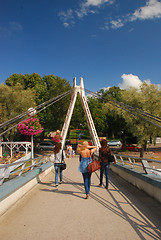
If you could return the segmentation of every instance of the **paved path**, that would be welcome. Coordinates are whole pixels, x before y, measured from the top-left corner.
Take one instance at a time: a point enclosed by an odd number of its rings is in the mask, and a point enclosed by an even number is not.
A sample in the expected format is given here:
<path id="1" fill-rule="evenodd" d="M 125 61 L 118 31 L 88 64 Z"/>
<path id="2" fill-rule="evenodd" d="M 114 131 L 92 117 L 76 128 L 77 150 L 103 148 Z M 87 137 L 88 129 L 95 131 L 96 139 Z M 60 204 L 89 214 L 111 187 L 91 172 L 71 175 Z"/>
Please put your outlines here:
<path id="1" fill-rule="evenodd" d="M 64 183 L 56 189 L 54 186 L 54 171 L 44 178 L 42 182 L 35 187 L 0 219 L 0 240 L 76 240 L 83 239 L 87 240 L 116 239 L 136 239 L 161 239 L 161 204 L 157 202 L 145 194 L 126 182 L 114 173 L 110 172 L 110 185 L 108 191 L 103 187 L 98 187 L 99 181 L 98 171 L 92 175 L 92 182 L 90 198 L 87 200 L 85 199 L 84 188 L 82 181 L 82 175 L 77 171 L 79 163 L 78 157 L 67 159 L 67 168 L 64 172 Z"/>

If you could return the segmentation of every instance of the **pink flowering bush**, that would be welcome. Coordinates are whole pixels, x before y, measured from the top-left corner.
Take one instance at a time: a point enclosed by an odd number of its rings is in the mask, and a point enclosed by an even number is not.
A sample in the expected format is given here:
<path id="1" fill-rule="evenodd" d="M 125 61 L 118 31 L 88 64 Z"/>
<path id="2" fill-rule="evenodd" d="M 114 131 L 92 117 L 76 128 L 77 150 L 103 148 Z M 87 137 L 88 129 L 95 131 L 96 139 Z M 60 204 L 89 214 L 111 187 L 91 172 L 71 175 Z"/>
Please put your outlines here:
<path id="1" fill-rule="evenodd" d="M 60 134 L 56 134 L 53 138 L 53 141 L 57 143 L 57 142 L 61 142 L 62 140 L 62 136 Z"/>
<path id="2" fill-rule="evenodd" d="M 18 125 L 18 129 L 21 134 L 30 136 L 33 135 L 37 135 L 41 133 L 42 131 L 43 133 L 43 128 L 39 122 L 39 119 L 33 117 L 31 118 L 30 118 L 24 121 Z"/>

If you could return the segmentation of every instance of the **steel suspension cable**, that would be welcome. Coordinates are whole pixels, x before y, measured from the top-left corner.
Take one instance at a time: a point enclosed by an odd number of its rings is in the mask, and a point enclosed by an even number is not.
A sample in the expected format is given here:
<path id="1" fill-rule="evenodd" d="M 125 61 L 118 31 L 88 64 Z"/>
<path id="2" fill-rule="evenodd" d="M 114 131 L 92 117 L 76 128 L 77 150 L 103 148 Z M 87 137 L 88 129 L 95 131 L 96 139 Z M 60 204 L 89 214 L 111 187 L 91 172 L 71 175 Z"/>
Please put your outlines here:
<path id="1" fill-rule="evenodd" d="M 135 108 L 131 106 L 121 102 L 119 102 L 111 98 L 110 101 L 112 101 L 120 105 L 122 105 L 130 109 L 131 110 L 132 110 L 140 112 L 144 115 L 150 118 L 151 117 L 156 121 L 161 122 L 161 118 L 157 116 L 155 116 L 149 113 L 144 111 L 137 108 Z M 87 92 L 91 94 L 95 94 L 95 96 L 100 98 L 102 97 L 98 94 L 90 91 L 91 90 L 86 90 Z M 107 99 L 109 102 L 109 99 L 104 97 L 105 101 Z"/>
<path id="2" fill-rule="evenodd" d="M 23 117 L 27 115 L 28 115 L 28 111 L 27 111 L 23 113 L 18 115 L 11 119 L 1 124 L 0 125 L 0 129 L 5 127 L 11 124 L 12 124 Z M 33 108 L 36 110 L 39 109 L 43 106 L 47 105 L 48 103 L 52 103 L 52 102 L 60 97 L 70 93 L 73 91 L 71 90 L 68 91 L 53 98 Z M 32 114 L 32 111 L 31 112 Z"/>
<path id="3" fill-rule="evenodd" d="M 69 91 L 63 94 L 59 95 L 59 99 L 58 96 L 55 98 L 58 98 L 54 101 L 50 103 L 42 109 L 41 109 L 38 111 L 36 112 L 38 113 L 42 111 L 48 107 L 62 99 L 71 93 L 72 89 L 71 91 Z M 31 117 L 28 117 L 24 119 L 13 126 L 9 128 L 1 133 L 0 132 L 0 136 L 4 135 L 5 133 L 11 130 L 17 126 L 19 126 L 17 125 L 23 122 L 23 121 L 28 119 Z M 27 112 L 26 116 L 28 114 Z M 43 105 L 42 103 L 41 105 Z"/>
<path id="4" fill-rule="evenodd" d="M 137 108 L 135 108 L 126 104 L 119 102 L 115 100 L 109 100 L 112 101 L 120 105 L 122 105 L 128 108 L 133 111 L 137 111 L 138 113 L 143 115 L 149 118 L 159 122 L 161 123 L 161 118 L 148 113 L 144 111 Z"/>
<path id="5" fill-rule="evenodd" d="M 152 119 L 156 121 L 161 122 L 159 119 L 158 121 L 155 117 L 157 116 L 154 116 L 153 118 L 146 115 L 146 111 L 145 113 L 142 111 L 140 111 L 144 113 L 141 113 L 137 114 L 131 111 L 130 112 L 131 108 L 137 112 L 136 110 L 140 110 L 138 109 L 136 109 L 132 107 L 128 105 L 124 104 L 112 99 L 112 100 L 107 99 L 109 103 L 110 104 L 125 111 L 129 112 L 129 113 L 138 117 L 156 126 L 161 128 L 161 126 L 151 121 L 146 118 L 142 117 L 142 115 Z M 98 97 L 96 98 L 100 98 L 102 97 L 98 94 L 88 90 L 84 90 L 89 93 L 93 96 Z M 119 105 L 119 106 L 117 105 L 118 103 Z M 161 119 L 158 117 L 157 117 L 157 118 Z M 153 116 L 152 114 L 151 116 Z"/>
<path id="6" fill-rule="evenodd" d="M 111 101 L 115 103 L 125 107 L 130 110 L 134 110 L 135 112 L 137 111 L 138 113 L 150 118 L 156 121 L 161 122 L 161 118 L 148 113 L 144 111 L 133 107 L 129 105 L 125 104 L 121 102 L 119 102 L 113 99 L 110 99 L 110 100 L 107 98 L 108 101 Z M 99 94 L 91 92 L 92 91 L 87 90 L 88 93 L 93 94 L 97 97 L 101 98 L 101 96 Z M 104 99 L 106 100 L 105 96 Z"/>

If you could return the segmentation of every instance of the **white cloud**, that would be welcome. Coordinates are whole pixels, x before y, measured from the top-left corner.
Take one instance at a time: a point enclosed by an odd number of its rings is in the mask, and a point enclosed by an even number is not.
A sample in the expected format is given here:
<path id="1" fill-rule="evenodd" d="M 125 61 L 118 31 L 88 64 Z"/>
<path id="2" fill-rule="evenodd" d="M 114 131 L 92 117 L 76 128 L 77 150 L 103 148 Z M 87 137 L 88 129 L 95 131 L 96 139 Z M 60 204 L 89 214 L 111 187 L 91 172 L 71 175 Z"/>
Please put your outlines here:
<path id="1" fill-rule="evenodd" d="M 69 23 L 65 22 L 63 24 L 65 28 L 69 27 Z"/>
<path id="2" fill-rule="evenodd" d="M 137 88 L 139 91 L 140 86 L 145 82 L 147 84 L 152 84 L 150 80 L 151 79 L 149 79 L 142 81 L 140 80 L 138 76 L 131 74 L 124 74 L 121 76 L 123 80 L 121 84 L 120 82 L 118 85 L 120 88 L 125 90 L 131 87 Z M 155 84 L 153 85 L 157 86 L 158 90 L 161 90 L 161 84 Z"/>
<path id="3" fill-rule="evenodd" d="M 23 29 L 22 25 L 16 22 L 10 22 L 10 30 L 13 31 L 22 31 Z"/>
<path id="4" fill-rule="evenodd" d="M 60 13 L 58 14 L 61 19 L 63 20 L 67 20 L 73 18 L 73 10 L 72 9 L 68 9 L 65 13 L 65 11 L 58 12 Z"/>
<path id="5" fill-rule="evenodd" d="M 105 22 L 103 27 L 100 28 L 103 30 L 109 30 L 110 28 L 117 29 L 122 27 L 126 24 L 125 23 L 134 21 L 139 20 L 144 20 L 157 18 L 161 18 L 161 1 L 157 0 L 147 0 L 145 6 L 142 6 L 134 11 L 133 13 L 127 13 L 127 14 L 116 19 L 113 19 L 107 23 L 108 22 Z M 64 27 L 68 27 L 71 25 L 75 24 L 75 23 L 74 19 L 79 18 L 83 18 L 83 17 L 88 15 L 89 14 L 95 14 L 99 12 L 102 6 L 112 4 L 114 4 L 115 0 L 81 0 L 79 6 L 74 9 L 69 8 L 65 13 L 65 11 L 61 11 L 58 15 L 64 26 Z"/>
<path id="6" fill-rule="evenodd" d="M 110 28 L 117 29 L 122 27 L 126 24 L 125 23 L 134 21 L 139 20 L 144 20 L 157 18 L 161 18 L 161 2 L 157 0 L 148 0 L 145 5 L 135 10 L 134 13 L 129 13 L 126 15 L 114 20 L 114 19 L 107 23 L 108 22 L 105 22 L 105 26 L 101 29 L 105 30 L 109 30 Z"/>
<path id="7" fill-rule="evenodd" d="M 161 90 L 161 84 L 157 84 L 158 89 Z"/>
<path id="8" fill-rule="evenodd" d="M 98 6 L 107 2 L 112 2 L 114 1 L 106 0 L 87 0 L 83 5 L 88 7 L 91 6 Z"/>
<path id="9" fill-rule="evenodd" d="M 86 0 L 86 1 L 81 3 L 79 10 L 76 10 L 77 14 L 79 17 L 83 17 L 85 14 L 85 16 L 89 13 L 94 14 L 98 12 L 97 9 L 106 3 L 111 4 L 113 4 L 115 0 Z"/>
<path id="10" fill-rule="evenodd" d="M 14 33 L 21 32 L 23 29 L 22 25 L 20 23 L 16 22 L 10 22 L 8 26 L 4 27 L 0 26 L 0 31 L 1 37 L 4 36 L 2 37 L 7 37 L 13 35 Z"/>
<path id="11" fill-rule="evenodd" d="M 112 20 L 111 23 L 113 29 L 116 29 L 124 26 L 124 24 L 121 19 L 117 19 L 119 20 L 114 21 L 116 20 Z"/>
<path id="12" fill-rule="evenodd" d="M 100 88 L 103 89 L 104 91 L 108 91 L 111 87 L 109 85 L 108 87 Z"/>
<path id="13" fill-rule="evenodd" d="M 60 19 L 63 23 L 64 27 L 69 27 L 69 26 L 74 24 L 74 19 L 73 21 L 74 17 L 74 13 L 72 9 L 68 9 L 65 13 L 65 11 L 60 11 L 58 15 L 60 18 Z"/>
<path id="14" fill-rule="evenodd" d="M 66 11 L 61 11 L 58 13 L 58 17 L 59 15 L 61 21 L 62 21 L 64 26 L 66 27 L 70 26 L 70 25 L 75 23 L 76 22 L 70 20 L 72 19 L 79 18 L 83 18 L 83 17 L 88 15 L 89 14 L 94 14 L 98 13 L 98 9 L 103 5 L 106 3 L 111 4 L 113 4 L 115 0 L 87 0 L 85 1 L 81 1 L 81 2 L 77 8 L 75 10 L 69 9 L 65 12 Z"/>
<path id="15" fill-rule="evenodd" d="M 124 74 L 121 76 L 123 80 L 123 82 L 118 85 L 121 89 L 126 89 L 130 87 L 134 87 L 139 89 L 141 84 L 142 84 L 142 82 L 139 78 L 138 76 L 131 74 Z"/>
<path id="16" fill-rule="evenodd" d="M 142 20 L 146 19 L 161 18 L 161 2 L 160 2 L 157 0 L 149 0 L 146 4 L 145 6 L 140 8 L 135 11 L 131 18 L 131 20 L 142 19 L 144 19 Z"/>
<path id="17" fill-rule="evenodd" d="M 151 83 L 150 79 L 148 79 L 144 81 L 145 83 L 150 84 L 151 84 Z"/>

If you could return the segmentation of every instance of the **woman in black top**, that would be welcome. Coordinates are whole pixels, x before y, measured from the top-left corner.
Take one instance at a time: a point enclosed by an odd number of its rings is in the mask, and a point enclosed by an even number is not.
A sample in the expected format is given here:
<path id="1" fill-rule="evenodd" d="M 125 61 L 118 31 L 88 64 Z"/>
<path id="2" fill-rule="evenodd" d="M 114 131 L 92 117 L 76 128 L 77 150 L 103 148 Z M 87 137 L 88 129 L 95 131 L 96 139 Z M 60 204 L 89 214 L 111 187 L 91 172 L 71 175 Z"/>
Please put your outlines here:
<path id="1" fill-rule="evenodd" d="M 108 158 L 109 154 L 111 154 L 110 150 L 107 144 L 107 140 L 105 139 L 104 138 L 101 142 L 101 148 L 99 150 L 99 159 L 101 167 L 100 170 L 100 184 L 98 185 L 102 186 L 103 182 L 103 174 L 105 170 L 106 182 L 106 184 L 105 188 L 109 189 L 108 188 L 109 180 L 109 171 L 110 161 L 109 163 Z"/>

